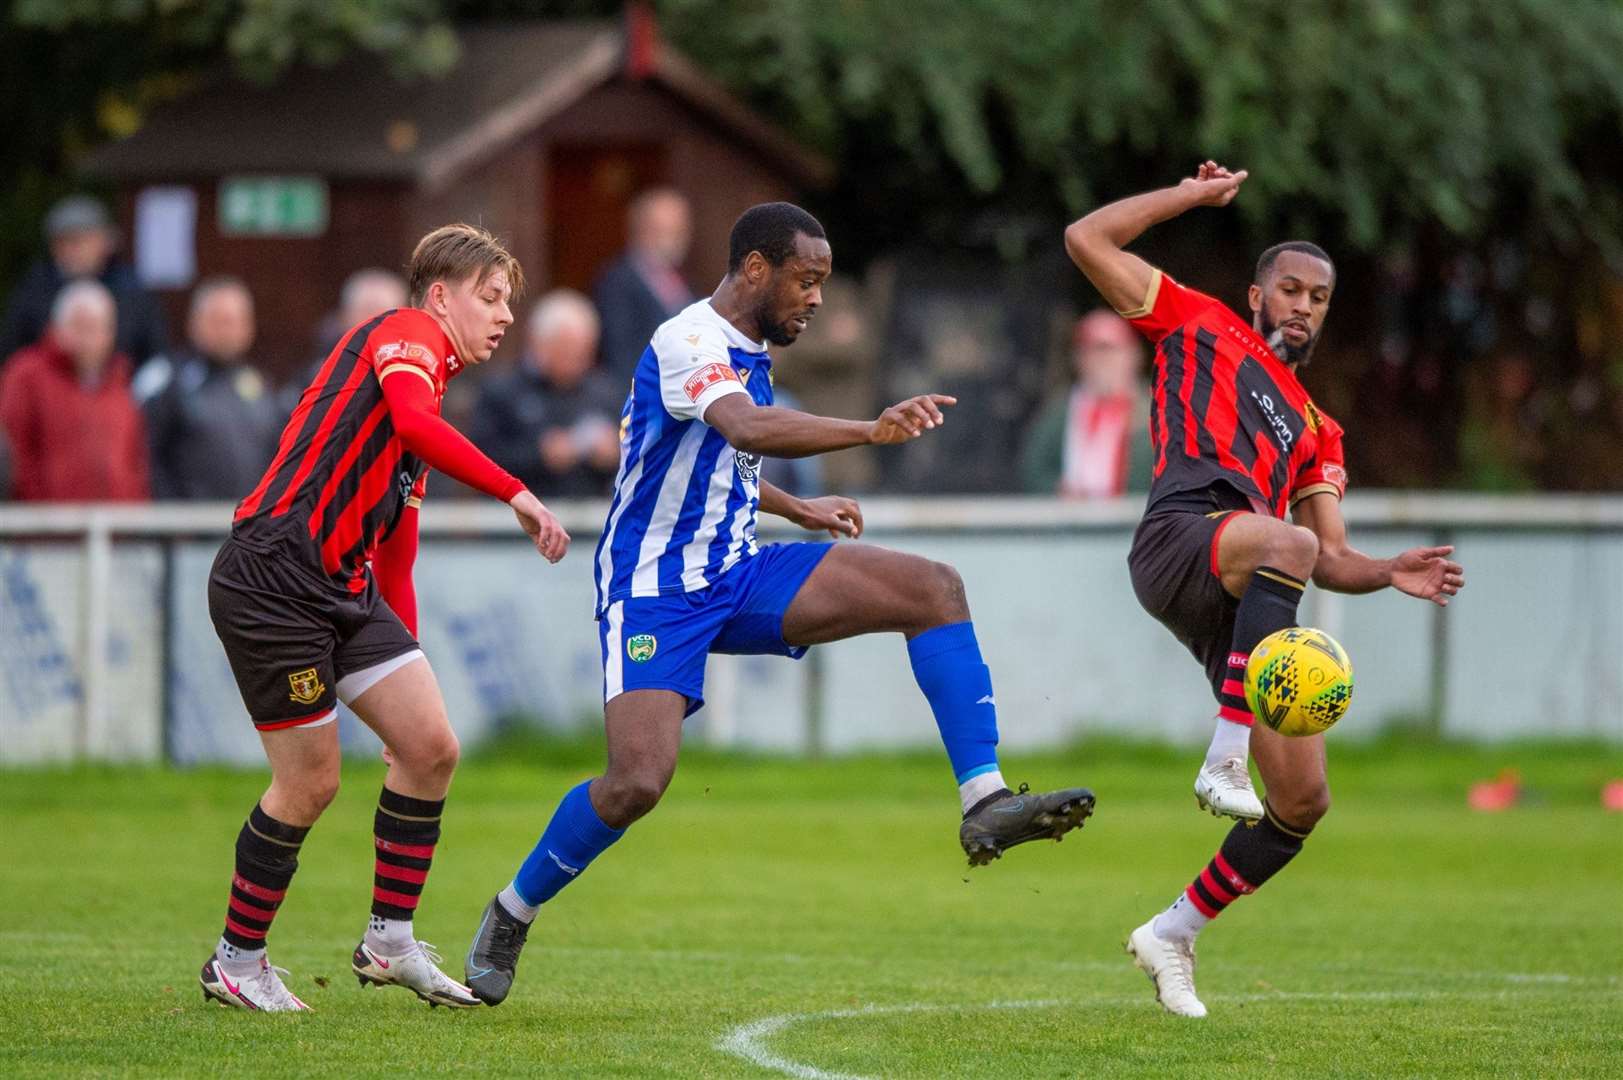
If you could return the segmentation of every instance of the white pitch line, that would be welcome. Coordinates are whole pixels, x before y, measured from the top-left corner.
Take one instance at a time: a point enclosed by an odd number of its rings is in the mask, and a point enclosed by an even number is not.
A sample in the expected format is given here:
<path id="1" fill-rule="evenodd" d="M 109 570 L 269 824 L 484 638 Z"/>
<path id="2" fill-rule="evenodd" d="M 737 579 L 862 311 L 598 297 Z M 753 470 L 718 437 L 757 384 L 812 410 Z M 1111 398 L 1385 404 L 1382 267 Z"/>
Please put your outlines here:
<path id="1" fill-rule="evenodd" d="M 959 1004 L 928 1003 L 920 1002 L 773 1015 L 730 1028 L 714 1045 L 716 1049 L 765 1069 L 801 1080 L 870 1080 L 862 1075 L 832 1072 L 778 1055 L 765 1042 L 793 1026 L 810 1022 L 929 1012 L 1072 1007 L 1148 1007 L 1156 1003 L 1142 994 L 1071 1001 L 1053 999 Z M 1222 995 L 1214 999 L 1225 1003 L 1256 1003 L 1290 1001 L 1378 1002 L 1404 1000 L 1505 996 L 1510 991 L 1456 992 L 1418 990 L 1414 991 L 1323 992 L 1281 992 Z"/>
<path id="2" fill-rule="evenodd" d="M 764 1046 L 764 1040 L 793 1025 L 809 1021 L 953 1010 L 1007 1009 L 1057 1007 L 1068 1003 L 1057 1000 L 1032 1000 L 963 1005 L 912 1003 L 893 1005 L 871 1005 L 854 1009 L 843 1009 L 809 1013 L 789 1013 L 765 1018 L 733 1028 L 716 1043 L 716 1048 L 764 1068 L 804 1080 L 867 1080 L 862 1076 L 830 1072 L 776 1055 Z"/>

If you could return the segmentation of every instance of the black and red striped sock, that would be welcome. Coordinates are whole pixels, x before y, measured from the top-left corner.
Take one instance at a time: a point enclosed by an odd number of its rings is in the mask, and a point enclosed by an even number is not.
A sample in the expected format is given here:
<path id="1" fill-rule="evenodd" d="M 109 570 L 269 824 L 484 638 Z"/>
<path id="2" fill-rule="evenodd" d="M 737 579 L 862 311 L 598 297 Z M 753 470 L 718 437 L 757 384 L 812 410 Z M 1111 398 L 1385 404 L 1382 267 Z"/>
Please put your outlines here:
<path id="1" fill-rule="evenodd" d="M 1174 904 L 1156 920 L 1155 932 L 1161 936 L 1191 938 L 1210 920 L 1216 917 L 1239 897 L 1253 892 L 1282 869 L 1301 851 L 1311 827 L 1304 828 L 1282 821 L 1265 801 L 1263 819 L 1255 824 L 1239 823 L 1234 826 L 1209 864 L 1190 884 Z"/>
<path id="2" fill-rule="evenodd" d="M 398 794 L 385 786 L 382 790 L 375 818 L 375 842 L 376 856 L 372 914 L 374 929 L 381 930 L 380 921 L 408 922 L 413 918 L 431 865 L 434 848 L 439 838 L 444 800 L 424 800 Z"/>
<path id="3" fill-rule="evenodd" d="M 1250 727 L 1254 720 L 1244 695 L 1244 675 L 1252 650 L 1269 634 L 1297 625 L 1298 608 L 1306 583 L 1278 569 L 1262 566 L 1255 571 L 1237 608 L 1226 677 L 1220 692 L 1219 718 Z"/>
<path id="4" fill-rule="evenodd" d="M 270 926 L 282 902 L 298 864 L 298 852 L 310 829 L 286 824 L 273 818 L 257 803 L 237 838 L 235 866 L 222 938 L 225 945 L 236 952 L 254 954 L 263 949 Z"/>

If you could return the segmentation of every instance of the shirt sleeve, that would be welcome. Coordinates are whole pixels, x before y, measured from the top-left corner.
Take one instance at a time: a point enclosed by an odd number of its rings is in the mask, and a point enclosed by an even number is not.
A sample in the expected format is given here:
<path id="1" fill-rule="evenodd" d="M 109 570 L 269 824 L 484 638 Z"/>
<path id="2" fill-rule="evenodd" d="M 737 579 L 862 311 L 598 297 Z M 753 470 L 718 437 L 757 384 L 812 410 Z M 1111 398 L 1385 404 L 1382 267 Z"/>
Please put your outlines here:
<path id="1" fill-rule="evenodd" d="M 1182 285 L 1158 269 L 1152 269 L 1151 279 L 1142 304 L 1137 308 L 1118 312 L 1152 343 L 1157 343 L 1173 331 L 1197 316 L 1207 308 L 1220 303 L 1213 297 Z"/>
<path id="2" fill-rule="evenodd" d="M 414 499 L 409 499 L 393 531 L 378 546 L 372 558 L 373 574 L 381 596 L 413 635 L 417 635 L 417 609 L 413 577 L 413 568 L 418 549 L 418 502 Z M 414 497 L 420 492 L 422 483 L 420 479 Z"/>
<path id="3" fill-rule="evenodd" d="M 682 334 L 683 327 L 673 327 L 668 339 L 657 341 L 655 350 L 658 361 L 662 402 L 669 413 L 678 420 L 702 419 L 709 406 L 722 397 L 747 391 L 730 361 L 725 342 L 716 332 L 704 329 L 689 335 Z"/>
<path id="4" fill-rule="evenodd" d="M 406 448 L 416 454 L 431 467 L 466 485 L 506 502 L 525 489 L 523 484 L 491 461 L 438 413 L 438 399 L 423 382 L 401 375 L 383 382 L 383 392 L 397 436 Z"/>
<path id="5" fill-rule="evenodd" d="M 1322 493 L 1333 494 L 1338 500 L 1344 497 L 1348 479 L 1344 461 L 1342 440 L 1343 432 L 1339 424 L 1309 404 L 1310 414 L 1317 417 L 1317 446 L 1314 456 L 1298 474 L 1291 491 L 1290 500 L 1291 505 L 1311 495 Z"/>

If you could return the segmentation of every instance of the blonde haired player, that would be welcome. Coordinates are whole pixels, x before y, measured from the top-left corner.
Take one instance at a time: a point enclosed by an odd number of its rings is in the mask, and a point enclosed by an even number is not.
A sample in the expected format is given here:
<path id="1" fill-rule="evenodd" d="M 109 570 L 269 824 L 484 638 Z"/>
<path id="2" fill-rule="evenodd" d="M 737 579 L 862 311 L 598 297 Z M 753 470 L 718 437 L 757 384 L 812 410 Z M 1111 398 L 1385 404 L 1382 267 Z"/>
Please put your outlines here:
<path id="1" fill-rule="evenodd" d="M 411 257 L 410 307 L 387 311 L 348 330 L 321 366 L 288 421 L 275 457 L 255 490 L 241 503 L 208 579 L 210 612 L 272 770 L 272 780 L 238 835 L 224 931 L 199 976 L 205 998 L 256 1011 L 306 1010 L 266 957 L 266 938 L 296 869 L 300 846 L 338 788 L 340 760 L 335 708 L 341 699 L 383 740 L 389 766 L 374 818 L 375 873 L 371 916 L 351 963 L 362 984 L 400 985 L 433 1005 L 474 1006 L 478 999 L 436 967 L 437 956 L 413 936 L 412 921 L 440 833 L 440 817 L 459 751 L 436 680 L 415 639 L 416 609 L 411 573 L 417 547 L 417 513 L 430 467 L 509 504 L 541 555 L 556 563 L 570 540 L 551 513 L 518 481 L 490 461 L 439 415 L 448 380 L 492 355 L 514 318 L 508 304 L 523 282 L 519 264 L 491 234 L 470 225 L 449 225 L 423 236 Z"/>

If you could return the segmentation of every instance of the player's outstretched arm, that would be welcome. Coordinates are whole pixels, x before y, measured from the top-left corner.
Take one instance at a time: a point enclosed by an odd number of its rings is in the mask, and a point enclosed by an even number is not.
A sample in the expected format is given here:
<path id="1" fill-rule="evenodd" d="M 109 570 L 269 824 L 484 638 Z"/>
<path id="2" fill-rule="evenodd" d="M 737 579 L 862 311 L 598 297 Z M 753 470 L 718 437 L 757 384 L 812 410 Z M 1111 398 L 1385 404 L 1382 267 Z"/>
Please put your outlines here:
<path id="1" fill-rule="evenodd" d="M 1320 550 L 1313 574 L 1313 583 L 1326 590 L 1358 595 L 1389 587 L 1445 607 L 1464 584 L 1463 567 L 1448 558 L 1455 549 L 1451 546 L 1413 548 L 1389 559 L 1375 559 L 1351 547 L 1338 499 L 1330 493 L 1319 493 L 1300 500 L 1292 510 L 1295 522 L 1312 530 L 1319 539 Z"/>
<path id="2" fill-rule="evenodd" d="M 521 482 L 499 467 L 438 414 L 433 389 L 426 379 L 406 378 L 403 373 L 383 378 L 381 385 L 396 434 L 404 446 L 437 471 L 508 504 L 538 550 L 550 562 L 556 563 L 566 553 L 570 538 L 559 522 Z"/>
<path id="3" fill-rule="evenodd" d="M 946 422 L 942 410 L 956 403 L 956 398 L 938 394 L 919 395 L 889 407 L 874 421 L 855 421 L 823 417 L 779 407 L 757 405 L 745 394 L 731 393 L 714 400 L 703 413 L 702 421 L 715 429 L 737 450 L 781 458 L 805 457 L 865 445 L 891 445 L 909 441 Z"/>
<path id="4" fill-rule="evenodd" d="M 857 501 L 841 496 L 826 496 L 803 500 L 761 479 L 759 505 L 760 511 L 781 517 L 809 531 L 827 530 L 834 539 L 860 537 L 863 526 L 861 511 Z"/>
<path id="5" fill-rule="evenodd" d="M 1141 258 L 1123 249 L 1149 228 L 1201 205 L 1224 206 L 1233 200 L 1248 172 L 1232 172 L 1210 160 L 1199 165 L 1196 176 L 1182 180 L 1178 185 L 1136 195 L 1101 207 L 1068 226 L 1064 234 L 1067 253 L 1110 305 L 1120 312 L 1131 312 L 1143 305 L 1155 269 Z"/>

